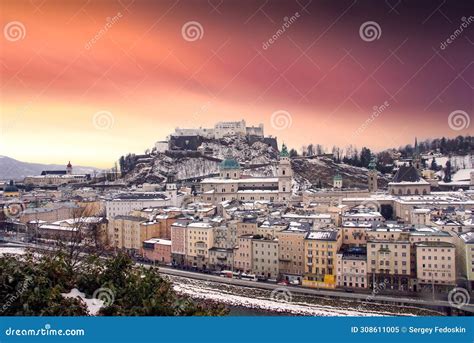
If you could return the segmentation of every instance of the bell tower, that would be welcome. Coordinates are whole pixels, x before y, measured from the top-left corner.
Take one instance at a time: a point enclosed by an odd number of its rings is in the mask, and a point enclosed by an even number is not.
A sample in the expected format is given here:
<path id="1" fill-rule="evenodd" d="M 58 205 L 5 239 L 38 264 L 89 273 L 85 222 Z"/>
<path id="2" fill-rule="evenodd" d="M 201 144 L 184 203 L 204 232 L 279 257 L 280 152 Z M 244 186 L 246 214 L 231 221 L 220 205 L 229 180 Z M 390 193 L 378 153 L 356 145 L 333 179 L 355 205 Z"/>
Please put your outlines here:
<path id="1" fill-rule="evenodd" d="M 376 163 L 377 163 L 376 159 L 374 155 L 372 155 L 372 157 L 368 167 L 369 168 L 368 175 L 368 188 L 369 192 L 376 192 L 378 189 L 378 174 L 376 168 Z"/>
<path id="2" fill-rule="evenodd" d="M 72 173 L 72 166 L 70 161 L 69 161 L 66 167 L 66 173 L 69 175 L 73 174 Z"/>
<path id="3" fill-rule="evenodd" d="M 291 167 L 291 163 L 288 151 L 286 146 L 283 142 L 282 148 L 280 154 L 280 159 L 277 168 L 278 185 L 279 197 L 278 197 L 280 201 L 287 201 L 290 199 L 292 191 L 291 192 L 293 172 Z"/>

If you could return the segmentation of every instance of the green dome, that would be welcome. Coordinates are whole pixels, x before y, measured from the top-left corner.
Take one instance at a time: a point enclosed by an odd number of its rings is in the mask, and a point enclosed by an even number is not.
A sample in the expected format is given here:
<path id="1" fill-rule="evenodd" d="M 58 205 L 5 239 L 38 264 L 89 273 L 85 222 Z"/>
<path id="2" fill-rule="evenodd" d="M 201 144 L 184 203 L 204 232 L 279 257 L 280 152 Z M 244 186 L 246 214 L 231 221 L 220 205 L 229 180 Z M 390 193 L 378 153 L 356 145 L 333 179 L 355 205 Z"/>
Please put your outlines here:
<path id="1" fill-rule="evenodd" d="M 288 154 L 287 145 L 286 147 L 285 143 L 283 143 L 282 148 L 282 150 L 280 152 L 280 156 L 283 157 L 289 157 L 289 152 Z"/>
<path id="2" fill-rule="evenodd" d="M 227 158 L 220 163 L 220 169 L 240 169 L 240 165 L 235 159 L 231 158 Z"/>

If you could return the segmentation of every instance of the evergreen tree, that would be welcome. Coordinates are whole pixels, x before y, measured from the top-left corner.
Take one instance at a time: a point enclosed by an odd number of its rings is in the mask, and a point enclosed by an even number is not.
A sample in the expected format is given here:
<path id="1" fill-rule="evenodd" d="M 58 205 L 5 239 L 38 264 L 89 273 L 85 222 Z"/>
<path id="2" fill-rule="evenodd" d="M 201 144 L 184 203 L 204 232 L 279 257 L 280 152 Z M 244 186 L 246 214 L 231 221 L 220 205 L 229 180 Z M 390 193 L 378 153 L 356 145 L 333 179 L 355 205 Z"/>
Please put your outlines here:
<path id="1" fill-rule="evenodd" d="M 69 255 L 62 249 L 49 254 L 42 251 L 42 255 L 29 253 L 20 259 L 13 256 L 3 255 L 0 259 L 0 298 L 3 304 L 0 315 L 23 316 L 81 316 L 88 315 L 87 307 L 80 298 L 65 298 L 60 293 L 68 293 L 73 287 L 84 293 L 91 298 L 95 291 L 101 288 L 109 290 L 113 299 L 100 309 L 98 315 L 131 316 L 190 316 L 225 315 L 227 311 L 224 306 L 211 302 L 195 301 L 187 297 L 179 295 L 174 291 L 171 282 L 161 277 L 157 268 L 136 267 L 128 255 L 120 254 L 115 257 L 104 260 L 95 255 L 89 255 L 71 272 L 70 267 L 71 263 Z"/>
<path id="2" fill-rule="evenodd" d="M 449 182 L 453 181 L 451 179 L 452 170 L 451 169 L 451 163 L 449 159 L 446 163 L 446 165 L 444 171 L 444 176 L 443 181 L 445 182 Z"/>

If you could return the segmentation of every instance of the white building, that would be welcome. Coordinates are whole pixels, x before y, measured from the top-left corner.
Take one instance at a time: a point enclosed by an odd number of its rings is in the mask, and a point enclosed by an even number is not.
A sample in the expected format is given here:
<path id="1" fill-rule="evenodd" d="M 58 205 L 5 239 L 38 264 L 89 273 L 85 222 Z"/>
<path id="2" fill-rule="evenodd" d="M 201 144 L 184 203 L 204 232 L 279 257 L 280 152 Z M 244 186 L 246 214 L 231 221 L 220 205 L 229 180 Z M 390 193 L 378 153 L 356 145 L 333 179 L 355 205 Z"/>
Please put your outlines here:
<path id="1" fill-rule="evenodd" d="M 286 146 L 284 144 L 280 155 L 280 160 L 277 166 L 277 177 L 251 177 L 242 175 L 239 163 L 229 155 L 226 158 L 220 165 L 220 177 L 208 178 L 201 181 L 201 186 L 202 192 L 201 197 L 203 202 L 215 203 L 234 200 L 255 202 L 256 201 L 277 202 L 275 201 L 285 202 L 289 201 L 292 194 L 292 190 L 291 186 L 293 173 L 291 168 L 291 164 Z"/>
<path id="2" fill-rule="evenodd" d="M 199 136 L 210 139 L 219 139 L 229 135 L 243 135 L 241 136 L 249 135 L 263 137 L 264 135 L 264 129 L 263 124 L 259 124 L 259 126 L 253 126 L 247 127 L 245 120 L 239 121 L 219 122 L 215 124 L 213 128 L 202 128 L 202 127 L 190 129 L 188 128 L 176 128 L 174 133 L 171 135 L 176 136 Z"/>
<path id="3" fill-rule="evenodd" d="M 242 121 L 232 122 L 219 122 L 215 124 L 214 131 L 214 138 L 218 139 L 222 138 L 227 135 L 246 135 L 246 124 L 244 120 L 240 120 Z"/>
<path id="4" fill-rule="evenodd" d="M 167 141 L 157 141 L 155 144 L 155 146 L 156 152 L 160 153 L 164 153 L 169 147 L 169 142 Z"/>
<path id="5" fill-rule="evenodd" d="M 131 211 L 138 210 L 148 207 L 156 207 L 175 206 L 180 207 L 184 196 L 176 194 L 174 191 L 169 190 L 165 193 L 157 192 L 143 192 L 125 193 L 117 195 L 110 199 L 106 200 L 105 204 L 106 206 L 106 214 L 108 219 L 113 218 L 118 215 L 129 215 Z"/>

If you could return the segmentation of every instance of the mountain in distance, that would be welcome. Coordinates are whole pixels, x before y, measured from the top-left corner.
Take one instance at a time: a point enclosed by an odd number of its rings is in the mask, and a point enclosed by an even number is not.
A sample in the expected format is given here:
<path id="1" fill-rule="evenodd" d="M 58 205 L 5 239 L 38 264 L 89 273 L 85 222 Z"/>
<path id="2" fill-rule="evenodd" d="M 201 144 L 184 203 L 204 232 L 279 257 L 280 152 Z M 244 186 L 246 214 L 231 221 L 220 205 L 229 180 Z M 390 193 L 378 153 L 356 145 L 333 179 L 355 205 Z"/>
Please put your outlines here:
<path id="1" fill-rule="evenodd" d="M 66 163 L 62 165 L 54 164 L 47 164 L 23 162 L 9 157 L 0 155 L 0 180 L 9 180 L 22 181 L 27 176 L 33 176 L 40 175 L 43 170 L 66 170 Z M 95 172 L 100 172 L 101 170 L 97 168 L 93 167 L 73 166 L 73 174 L 92 174 Z"/>

